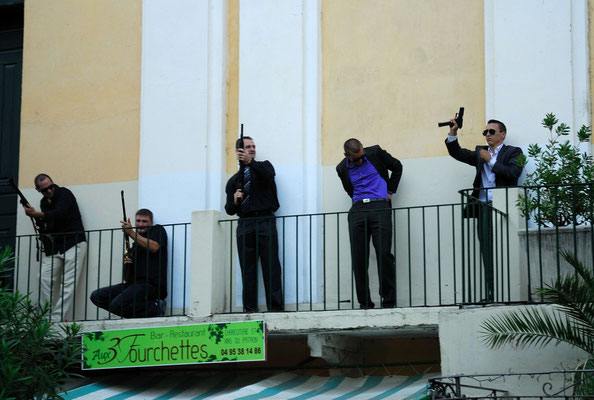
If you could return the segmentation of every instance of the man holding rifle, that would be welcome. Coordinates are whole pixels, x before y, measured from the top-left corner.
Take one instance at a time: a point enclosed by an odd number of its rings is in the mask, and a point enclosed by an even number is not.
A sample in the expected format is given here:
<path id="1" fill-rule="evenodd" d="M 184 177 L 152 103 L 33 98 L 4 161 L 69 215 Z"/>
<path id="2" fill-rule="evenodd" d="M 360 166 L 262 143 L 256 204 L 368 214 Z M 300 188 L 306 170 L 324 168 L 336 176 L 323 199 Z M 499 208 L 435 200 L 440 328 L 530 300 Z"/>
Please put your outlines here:
<path id="1" fill-rule="evenodd" d="M 523 152 L 520 148 L 503 144 L 506 134 L 506 127 L 504 123 L 494 119 L 489 120 L 483 134 L 486 140 L 487 146 L 476 146 L 474 151 L 462 148 L 459 143 L 457 133 L 459 126 L 458 120 L 455 118 L 450 120 L 450 130 L 445 142 L 450 156 L 459 161 L 470 165 L 476 168 L 476 172 L 473 187 L 472 198 L 479 201 L 469 203 L 465 211 L 465 218 L 477 218 L 477 230 L 485 271 L 485 288 L 486 296 L 481 301 L 490 302 L 495 300 L 493 269 L 493 222 L 490 208 L 492 201 L 492 187 L 515 186 L 522 172 L 522 167 L 517 164 L 517 157 Z"/>
<path id="2" fill-rule="evenodd" d="M 77 281 L 85 265 L 87 246 L 84 229 L 78 205 L 75 197 L 69 189 L 56 185 L 48 175 L 41 173 L 34 178 L 35 189 L 43 195 L 40 205 L 41 211 L 38 211 L 29 204 L 23 205 L 26 215 L 35 219 L 40 227 L 45 257 L 41 257 L 40 286 L 40 299 L 42 303 L 49 302 L 51 306 L 51 320 L 55 322 L 74 320 L 74 300 Z"/>
<path id="3" fill-rule="evenodd" d="M 153 225 L 153 213 L 147 209 L 140 209 L 136 212 L 135 221 L 135 229 L 131 226 L 130 219 L 121 221 L 124 234 L 135 242 L 129 252 L 129 258 L 125 258 L 124 270 L 130 270 L 129 274 L 125 274 L 126 282 L 98 289 L 92 292 L 90 299 L 98 307 L 106 310 L 113 314 L 126 318 L 151 317 L 163 315 L 162 301 L 167 297 L 167 234 L 162 225 Z"/>
<path id="4" fill-rule="evenodd" d="M 258 312 L 257 277 L 258 273 L 257 269 L 258 259 L 262 262 L 265 292 L 268 311 L 284 311 L 284 302 L 281 281 L 281 268 L 278 256 L 278 237 L 274 213 L 279 207 L 276 187 L 274 166 L 268 161 L 256 161 L 256 147 L 252 138 L 246 136 L 236 141 L 236 152 L 237 158 L 243 165 L 239 172 L 230 178 L 226 186 L 226 199 L 225 210 L 230 215 L 236 215 L 240 216 L 236 234 L 240 265 L 242 270 L 243 284 L 243 306 L 245 312 Z"/>

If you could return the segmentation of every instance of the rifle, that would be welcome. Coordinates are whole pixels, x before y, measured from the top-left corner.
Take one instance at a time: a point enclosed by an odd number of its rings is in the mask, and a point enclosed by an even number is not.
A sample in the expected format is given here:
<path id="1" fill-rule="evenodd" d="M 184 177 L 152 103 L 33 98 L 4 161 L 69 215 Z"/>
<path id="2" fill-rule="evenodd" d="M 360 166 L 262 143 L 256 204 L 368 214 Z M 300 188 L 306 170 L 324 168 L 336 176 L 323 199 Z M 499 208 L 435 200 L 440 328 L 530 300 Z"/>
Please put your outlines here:
<path id="1" fill-rule="evenodd" d="M 462 128 L 463 124 L 464 107 L 460 107 L 455 119 L 456 122 L 458 126 L 458 128 Z M 454 125 L 449 121 L 447 122 L 442 122 L 438 123 L 438 127 L 448 126 L 451 127 Z"/>
<path id="2" fill-rule="evenodd" d="M 124 281 L 129 283 L 132 282 L 132 259 L 130 253 L 130 241 L 128 236 L 124 233 L 125 252 L 124 253 L 124 270 L 123 268 Z M 123 214 L 123 220 L 127 221 L 126 211 L 125 206 L 124 192 L 122 189 L 121 193 L 121 197 Z"/>
<path id="3" fill-rule="evenodd" d="M 241 161 L 239 161 L 239 177 L 238 183 L 239 189 L 243 190 L 244 182 L 245 164 Z M 244 148 L 243 129 L 243 124 L 241 124 L 240 137 L 236 145 L 236 149 L 240 149 L 239 148 L 243 149 Z"/>
<path id="4" fill-rule="evenodd" d="M 38 218 L 30 217 L 36 236 L 36 246 L 37 252 L 36 257 L 39 262 L 40 251 L 45 251 L 46 248 L 51 249 L 53 244 L 52 238 L 45 234 L 46 226 L 45 222 L 42 218 Z M 11 177 L 5 178 L 0 178 L 3 182 L 0 183 L 0 186 L 11 186 L 15 191 L 19 198 L 19 202 L 24 206 L 30 205 L 30 204 Z M 39 243 L 41 239 L 41 247 Z"/>

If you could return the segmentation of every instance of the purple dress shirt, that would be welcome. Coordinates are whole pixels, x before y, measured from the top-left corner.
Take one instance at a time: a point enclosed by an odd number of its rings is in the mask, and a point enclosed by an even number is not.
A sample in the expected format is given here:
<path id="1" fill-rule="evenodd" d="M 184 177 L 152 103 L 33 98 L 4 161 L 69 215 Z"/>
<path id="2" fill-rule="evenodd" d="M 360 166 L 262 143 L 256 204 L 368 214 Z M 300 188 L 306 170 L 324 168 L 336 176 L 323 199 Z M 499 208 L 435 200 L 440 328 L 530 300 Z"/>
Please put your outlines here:
<path id="1" fill-rule="evenodd" d="M 352 201 L 355 202 L 365 199 L 388 199 L 387 183 L 380 175 L 373 165 L 372 165 L 365 156 L 363 164 L 359 166 L 353 164 L 347 158 L 347 167 L 349 170 L 349 176 L 354 188 Z"/>

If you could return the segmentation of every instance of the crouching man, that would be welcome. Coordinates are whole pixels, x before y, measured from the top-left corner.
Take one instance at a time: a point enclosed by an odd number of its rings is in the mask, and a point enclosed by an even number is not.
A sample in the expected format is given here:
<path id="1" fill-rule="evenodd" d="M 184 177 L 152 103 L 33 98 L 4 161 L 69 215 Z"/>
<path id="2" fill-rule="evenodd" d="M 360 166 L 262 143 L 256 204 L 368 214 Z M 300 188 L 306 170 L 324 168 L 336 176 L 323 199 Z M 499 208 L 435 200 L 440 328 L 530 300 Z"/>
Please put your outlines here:
<path id="1" fill-rule="evenodd" d="M 95 290 L 91 295 L 91 301 L 98 307 L 106 310 L 113 314 L 126 318 L 151 317 L 163 315 L 164 307 L 164 300 L 167 295 L 167 235 L 165 229 L 160 225 L 153 225 L 153 213 L 147 209 L 139 209 L 135 217 L 135 230 L 131 225 L 130 220 L 120 221 L 125 235 L 134 241 L 128 255 L 124 260 L 124 282 Z"/>

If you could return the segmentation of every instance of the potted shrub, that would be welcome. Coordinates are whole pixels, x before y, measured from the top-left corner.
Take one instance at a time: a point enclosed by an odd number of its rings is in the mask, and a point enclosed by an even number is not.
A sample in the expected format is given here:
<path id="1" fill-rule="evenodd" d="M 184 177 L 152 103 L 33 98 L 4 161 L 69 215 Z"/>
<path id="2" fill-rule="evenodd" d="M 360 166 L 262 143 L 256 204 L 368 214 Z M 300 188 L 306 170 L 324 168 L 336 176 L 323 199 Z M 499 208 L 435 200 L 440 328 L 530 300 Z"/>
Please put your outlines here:
<path id="1" fill-rule="evenodd" d="M 541 124 L 549 130 L 549 138 L 544 150 L 537 144 L 531 144 L 528 148 L 528 155 L 535 161 L 535 170 L 527 175 L 525 186 L 530 187 L 519 197 L 518 204 L 524 217 L 529 217 L 540 226 L 557 226 L 580 225 L 591 221 L 592 215 L 591 204 L 593 185 L 583 185 L 594 181 L 594 164 L 591 156 L 585 153 L 581 153 L 579 147 L 562 138 L 569 135 L 570 127 L 563 123 L 558 125 L 558 120 L 553 113 L 547 113 Z M 591 140 L 591 127 L 583 125 L 577 133 L 579 140 L 583 142 Z M 523 154 L 518 161 L 525 166 L 528 162 L 528 158 Z"/>
<path id="2" fill-rule="evenodd" d="M 524 189 L 517 202 L 521 215 L 534 221 L 538 228 L 520 232 L 520 239 L 530 258 L 530 279 L 532 288 L 542 287 L 543 283 L 559 277 L 562 273 L 570 269 L 569 265 L 559 258 L 558 251 L 564 249 L 578 253 L 579 259 L 586 265 L 592 265 L 591 227 L 594 210 L 594 163 L 591 155 L 580 151 L 579 147 L 566 138 L 570 132 L 570 126 L 560 123 L 553 113 L 547 113 L 541 124 L 548 130 L 549 137 L 545 147 L 533 143 L 528 148 L 528 157 L 522 155 L 518 161 L 525 167 L 530 157 L 534 162 L 534 170 L 527 174 Z M 590 141 L 591 127 L 583 125 L 577 132 L 578 139 L 582 142 Z"/>

